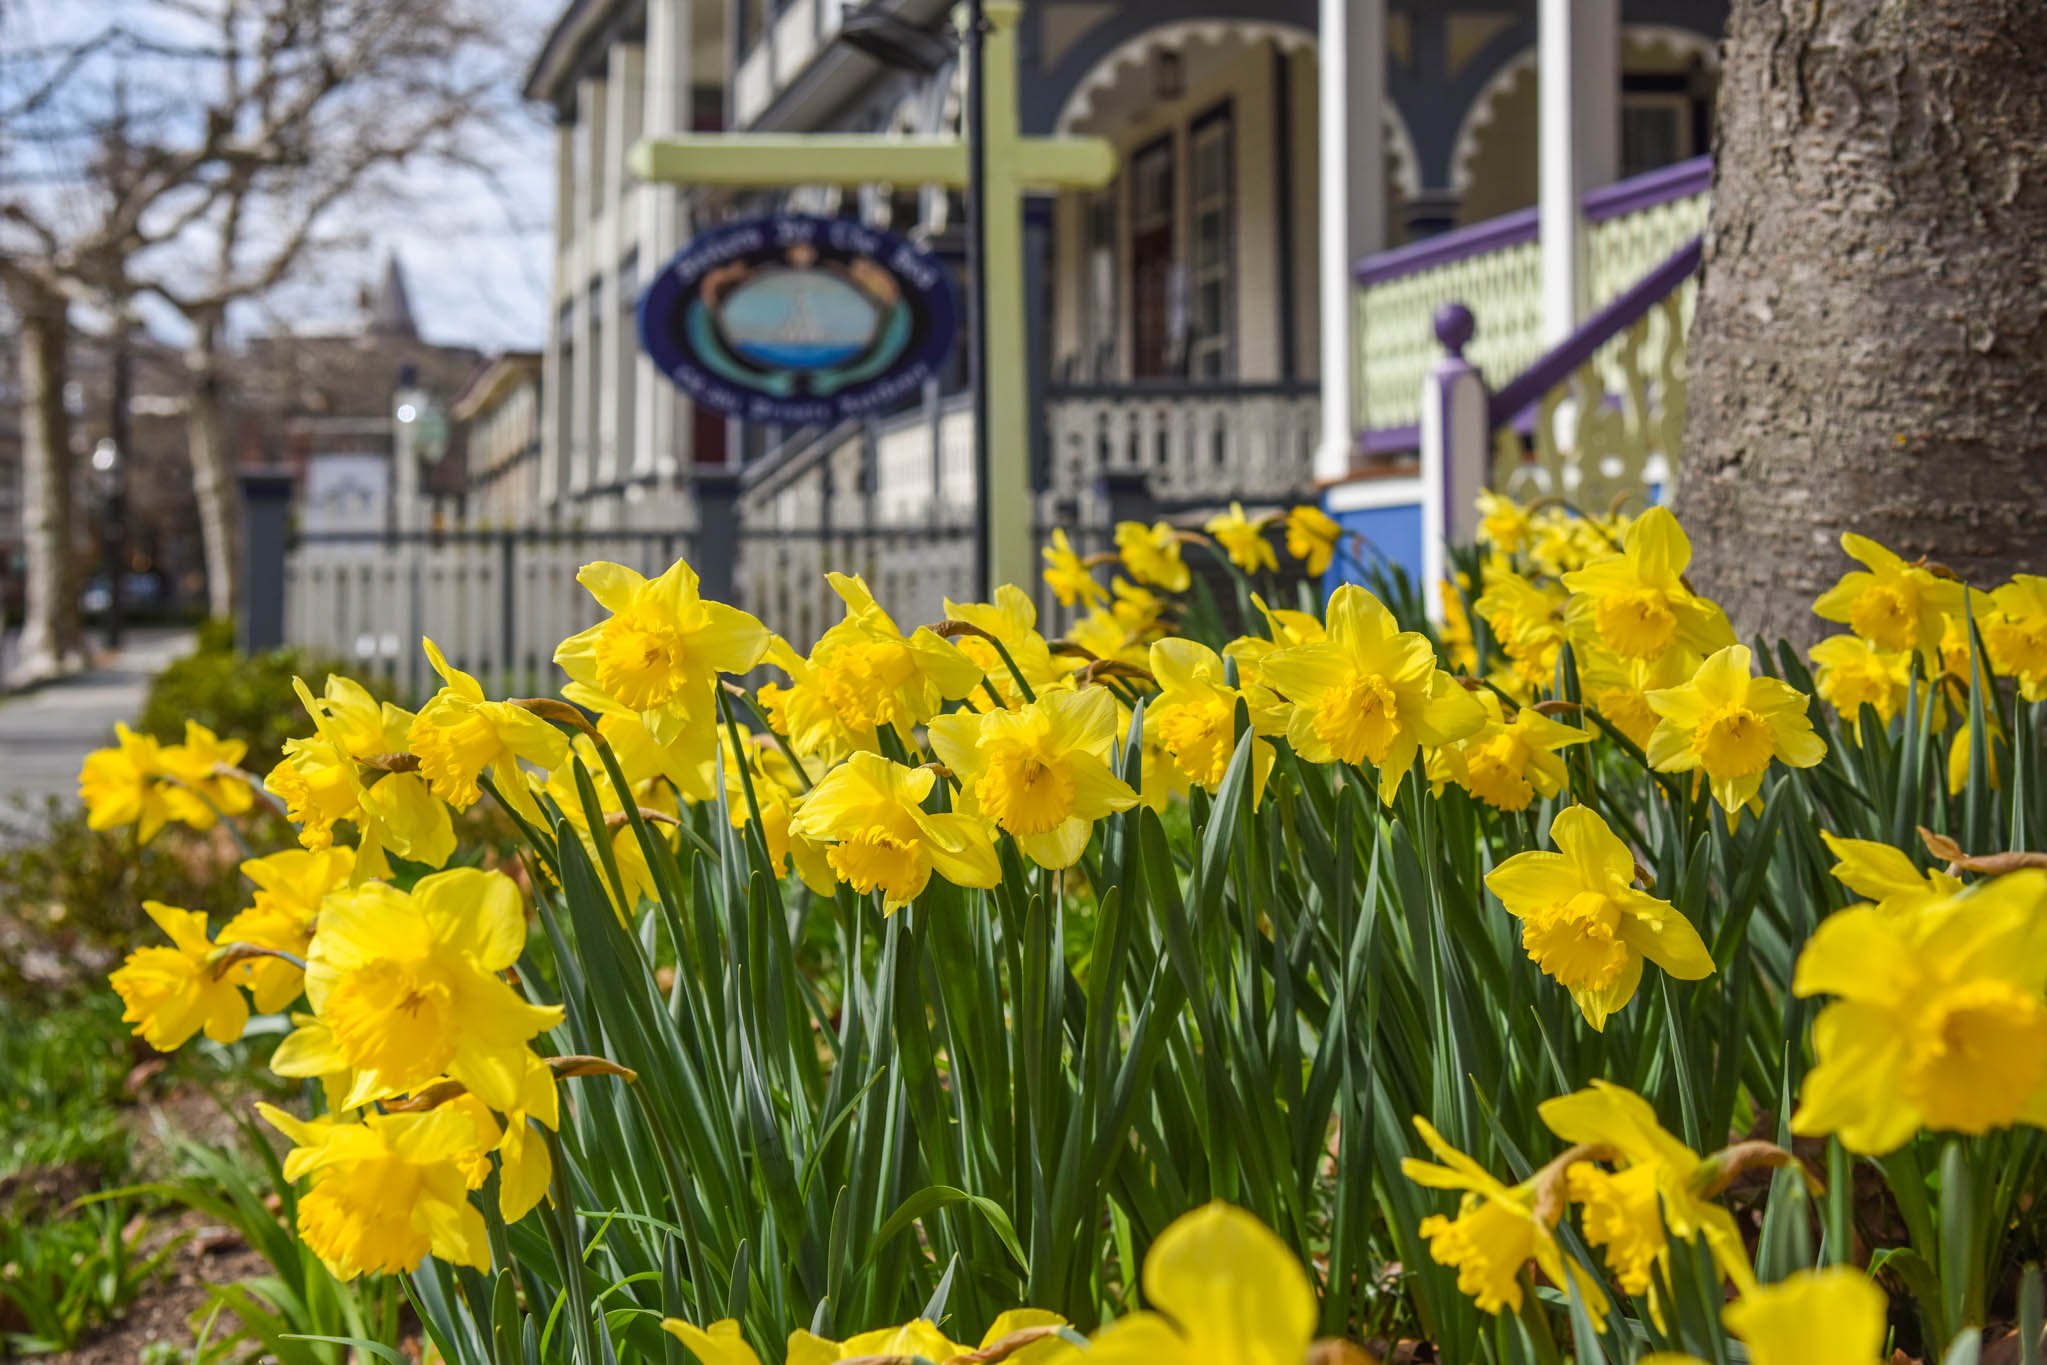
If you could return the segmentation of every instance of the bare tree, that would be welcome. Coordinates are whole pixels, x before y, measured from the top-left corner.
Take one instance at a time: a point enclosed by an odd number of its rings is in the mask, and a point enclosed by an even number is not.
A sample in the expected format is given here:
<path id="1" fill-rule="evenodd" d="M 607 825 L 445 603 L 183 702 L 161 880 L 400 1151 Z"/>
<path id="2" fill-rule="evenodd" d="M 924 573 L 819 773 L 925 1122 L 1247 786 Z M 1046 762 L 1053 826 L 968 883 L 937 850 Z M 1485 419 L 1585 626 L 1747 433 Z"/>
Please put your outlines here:
<path id="1" fill-rule="evenodd" d="M 108 227 L 87 269 L 47 207 L 48 196 L 8 195 L 0 208 L 61 290 L 107 299 L 153 296 L 169 304 L 189 326 L 187 428 L 212 611 L 231 616 L 239 596 L 235 492 L 227 444 L 229 369 L 223 354 L 233 310 L 317 268 L 338 250 L 359 246 L 364 215 L 388 209 L 404 192 L 400 173 L 424 162 L 454 171 L 478 166 L 478 145 L 517 107 L 512 54 L 487 0 L 155 0 L 123 9 L 105 31 L 74 45 L 27 100 L 94 110 L 89 74 L 96 60 L 121 63 L 119 107 L 98 104 L 103 152 L 85 179 Z M 55 98 L 68 83 L 75 97 Z"/>

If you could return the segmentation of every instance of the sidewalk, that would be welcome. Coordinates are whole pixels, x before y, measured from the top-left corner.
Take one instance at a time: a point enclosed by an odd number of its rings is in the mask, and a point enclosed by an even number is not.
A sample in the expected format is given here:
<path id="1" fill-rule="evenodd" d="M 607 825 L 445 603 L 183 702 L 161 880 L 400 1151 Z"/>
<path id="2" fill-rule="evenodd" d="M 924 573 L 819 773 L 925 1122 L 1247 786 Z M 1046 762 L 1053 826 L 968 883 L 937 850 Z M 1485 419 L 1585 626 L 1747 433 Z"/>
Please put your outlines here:
<path id="1" fill-rule="evenodd" d="M 0 697 L 0 841 L 27 832 L 13 798 L 22 795 L 39 811 L 48 793 L 75 801 L 79 766 L 87 752 L 113 743 L 114 722 L 134 719 L 140 709 L 149 680 L 166 665 L 193 648 L 192 632 L 172 629 L 130 629 L 122 650 L 82 673 L 20 695 Z"/>

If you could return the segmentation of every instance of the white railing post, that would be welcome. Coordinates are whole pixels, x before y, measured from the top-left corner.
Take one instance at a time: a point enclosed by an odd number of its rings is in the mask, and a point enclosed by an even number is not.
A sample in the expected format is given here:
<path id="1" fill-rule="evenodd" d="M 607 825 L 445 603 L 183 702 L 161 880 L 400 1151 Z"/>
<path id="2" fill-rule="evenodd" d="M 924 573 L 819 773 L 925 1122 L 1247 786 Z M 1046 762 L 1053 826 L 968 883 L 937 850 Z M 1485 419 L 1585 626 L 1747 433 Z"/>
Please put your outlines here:
<path id="1" fill-rule="evenodd" d="M 1437 312 L 1435 333 L 1448 352 L 1431 370 L 1423 384 L 1420 425 L 1422 522 L 1422 592 L 1431 620 L 1441 621 L 1441 599 L 1437 586 L 1445 575 L 1445 543 L 1469 541 L 1474 528 L 1473 500 L 1483 484 L 1490 439 L 1487 389 L 1479 371 L 1462 356 L 1475 328 L 1471 310 L 1454 302 Z"/>

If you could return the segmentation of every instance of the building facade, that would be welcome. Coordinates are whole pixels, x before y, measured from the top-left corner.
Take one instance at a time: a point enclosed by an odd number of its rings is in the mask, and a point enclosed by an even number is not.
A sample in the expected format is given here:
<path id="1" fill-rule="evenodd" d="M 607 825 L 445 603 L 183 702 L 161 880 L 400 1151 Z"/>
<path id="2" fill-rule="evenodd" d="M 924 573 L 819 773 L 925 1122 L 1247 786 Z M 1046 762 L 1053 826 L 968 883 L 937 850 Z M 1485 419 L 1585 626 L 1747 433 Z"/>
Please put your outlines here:
<path id="1" fill-rule="evenodd" d="M 1022 330 L 1032 359 L 1039 525 L 1090 526 L 1106 514 L 1090 497 L 1105 469 L 1143 470 L 1157 498 L 1182 511 L 1234 497 L 1275 504 L 1414 463 L 1422 375 L 1440 354 L 1431 315 L 1453 297 L 1477 314 L 1473 354 L 1497 386 L 1574 329 L 1704 214 L 1701 186 L 1637 204 L 1627 187 L 1686 165 L 1707 146 L 1727 0 L 1145 0 L 1144 4 L 1035 0 L 1022 8 L 1016 90 L 1026 134 L 1094 134 L 1115 144 L 1120 173 L 1105 189 L 1040 197 L 1026 208 L 1028 316 L 993 322 Z M 957 62 L 944 57 L 952 6 L 939 0 L 574 0 L 536 59 L 526 92 L 552 107 L 558 128 L 553 323 L 542 361 L 538 478 L 497 512 L 534 525 L 691 525 L 694 471 L 741 468 L 752 518 L 774 526 L 859 517 L 944 522 L 971 513 L 972 430 L 963 369 L 899 412 L 834 431 L 746 430 L 694 409 L 643 358 L 632 309 L 641 286 L 692 232 L 734 214 L 778 207 L 860 216 L 959 256 L 959 197 L 912 186 L 811 186 L 767 196 L 634 183 L 625 153 L 640 136 L 684 128 L 783 133 L 956 131 L 961 111 Z M 860 35 L 878 15 L 933 38 L 937 59 L 883 61 Z M 774 573 L 803 572 L 802 556 L 780 555 Z M 1581 202 L 1610 188 L 1607 219 Z"/>

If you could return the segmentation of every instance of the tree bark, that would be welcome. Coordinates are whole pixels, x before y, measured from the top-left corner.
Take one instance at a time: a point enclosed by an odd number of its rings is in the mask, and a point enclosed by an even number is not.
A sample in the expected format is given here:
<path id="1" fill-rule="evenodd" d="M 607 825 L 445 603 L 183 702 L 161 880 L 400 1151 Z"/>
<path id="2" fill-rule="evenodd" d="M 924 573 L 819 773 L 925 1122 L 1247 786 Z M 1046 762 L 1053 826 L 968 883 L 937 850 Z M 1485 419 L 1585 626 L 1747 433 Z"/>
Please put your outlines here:
<path id="1" fill-rule="evenodd" d="M 1926 555 L 1986 587 L 2014 571 L 2047 572 L 2047 101 L 2047 5 L 2040 0 L 1733 0 L 1720 99 L 1715 183 L 1700 300 L 1690 342 L 1691 389 L 1676 508 L 1695 540 L 1694 584 L 1723 602 L 1739 629 L 1809 641 L 1822 631 L 1810 601 L 1852 566 L 1837 546 L 1841 531 L 1855 529 L 1911 558 Z"/>
<path id="2" fill-rule="evenodd" d="M 195 319 L 195 335 L 185 357 L 190 384 L 187 403 L 187 438 L 207 576 L 210 615 L 220 620 L 235 620 L 241 593 L 238 558 L 236 488 L 228 467 L 224 382 L 219 363 L 220 319 Z"/>
<path id="3" fill-rule="evenodd" d="M 72 456 L 65 398 L 69 325 L 65 299 L 45 288 L 17 281 L 11 291 L 20 319 L 20 375 L 22 390 L 22 499 L 26 578 L 24 623 L 19 641 L 17 665 L 8 681 L 15 685 L 39 681 L 79 667 L 82 661 L 72 523 Z"/>

